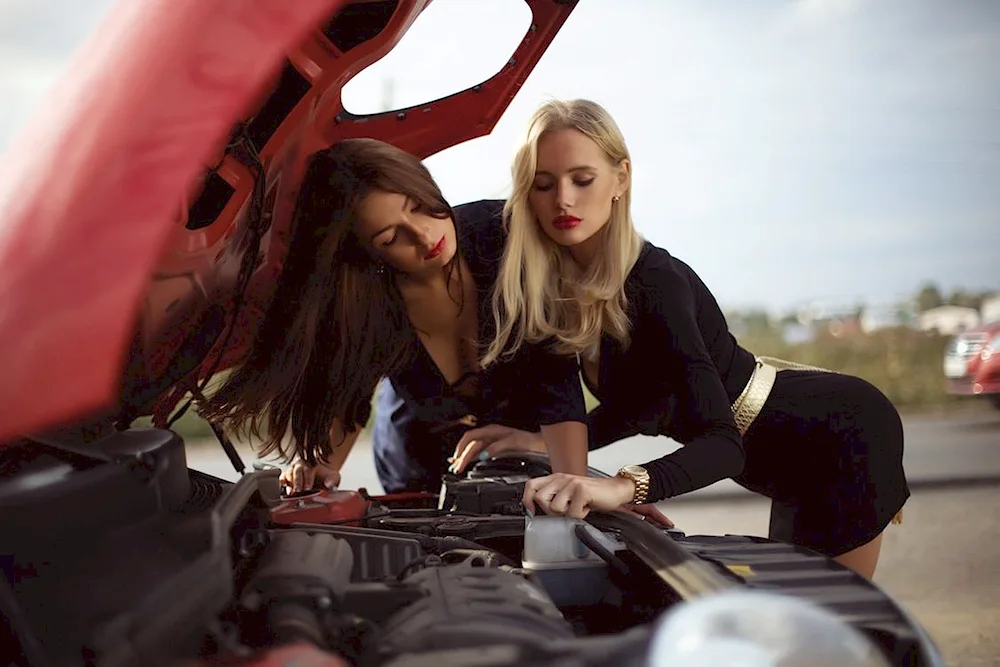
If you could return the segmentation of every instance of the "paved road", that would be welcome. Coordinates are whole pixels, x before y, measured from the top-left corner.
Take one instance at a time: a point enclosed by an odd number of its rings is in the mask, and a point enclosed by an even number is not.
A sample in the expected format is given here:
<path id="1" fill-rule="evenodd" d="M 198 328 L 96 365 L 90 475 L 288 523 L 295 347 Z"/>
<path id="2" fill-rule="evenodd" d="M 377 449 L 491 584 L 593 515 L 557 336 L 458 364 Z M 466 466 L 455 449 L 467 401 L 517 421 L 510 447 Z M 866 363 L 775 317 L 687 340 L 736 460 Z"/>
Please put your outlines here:
<path id="1" fill-rule="evenodd" d="M 906 442 L 904 462 L 909 480 L 914 487 L 978 483 L 1000 480 L 1000 415 L 987 412 L 947 419 L 924 417 L 912 417 L 904 420 Z M 591 464 L 600 469 L 612 472 L 625 464 L 650 460 L 676 449 L 679 445 L 665 438 L 638 436 L 619 442 L 591 454 Z M 356 488 L 365 487 L 374 494 L 382 491 L 375 474 L 368 441 L 360 441 L 343 468 L 345 486 Z M 188 446 L 188 457 L 190 466 L 230 480 L 237 475 L 215 441 L 197 441 Z M 729 480 L 725 480 L 706 488 L 689 494 L 683 499 L 704 501 L 720 496 L 753 495 Z M 247 446 L 237 446 L 247 464 L 256 459 Z"/>

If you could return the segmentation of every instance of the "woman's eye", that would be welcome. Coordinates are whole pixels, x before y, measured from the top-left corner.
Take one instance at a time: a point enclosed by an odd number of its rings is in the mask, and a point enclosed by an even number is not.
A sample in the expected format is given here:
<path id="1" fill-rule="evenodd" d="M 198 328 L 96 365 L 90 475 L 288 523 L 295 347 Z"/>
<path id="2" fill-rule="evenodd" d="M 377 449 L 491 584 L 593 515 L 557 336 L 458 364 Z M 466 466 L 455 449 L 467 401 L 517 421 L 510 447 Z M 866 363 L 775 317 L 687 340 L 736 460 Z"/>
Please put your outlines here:
<path id="1" fill-rule="evenodd" d="M 534 184 L 534 190 L 543 192 L 553 189 L 553 184 Z"/>
<path id="2" fill-rule="evenodd" d="M 397 235 L 395 232 L 388 240 L 382 243 L 383 248 L 391 245 L 396 241 Z"/>
<path id="3" fill-rule="evenodd" d="M 579 187 L 586 187 L 590 185 L 594 182 L 594 178 L 590 178 L 590 179 L 578 181 L 574 181 L 574 184 L 578 186 Z"/>

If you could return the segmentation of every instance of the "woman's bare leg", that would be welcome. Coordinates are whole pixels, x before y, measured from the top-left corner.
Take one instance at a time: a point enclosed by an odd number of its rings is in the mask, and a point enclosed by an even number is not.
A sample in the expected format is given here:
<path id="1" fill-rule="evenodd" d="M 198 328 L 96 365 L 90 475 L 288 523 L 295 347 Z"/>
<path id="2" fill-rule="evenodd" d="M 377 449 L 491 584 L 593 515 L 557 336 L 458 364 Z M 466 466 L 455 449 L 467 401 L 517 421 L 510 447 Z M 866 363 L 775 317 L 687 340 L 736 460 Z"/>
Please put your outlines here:
<path id="1" fill-rule="evenodd" d="M 834 558 L 835 561 L 853 570 L 868 579 L 872 579 L 878 562 L 882 541 L 882 532 L 870 542 Z"/>

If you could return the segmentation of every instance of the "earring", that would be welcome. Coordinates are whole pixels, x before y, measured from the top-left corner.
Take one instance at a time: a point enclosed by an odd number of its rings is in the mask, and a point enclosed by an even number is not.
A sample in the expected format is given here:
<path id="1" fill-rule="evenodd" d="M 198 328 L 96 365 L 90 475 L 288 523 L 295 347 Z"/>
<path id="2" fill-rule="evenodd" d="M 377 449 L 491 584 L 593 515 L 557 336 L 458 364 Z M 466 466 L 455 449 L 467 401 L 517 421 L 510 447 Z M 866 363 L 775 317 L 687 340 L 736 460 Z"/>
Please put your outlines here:
<path id="1" fill-rule="evenodd" d="M 385 274 L 385 267 L 384 263 L 379 262 L 377 265 L 377 269 L 376 270 L 377 274 L 381 276 Z"/>
<path id="2" fill-rule="evenodd" d="M 612 199 L 614 203 L 615 202 L 616 203 L 620 200 L 620 196 L 618 195 L 614 195 Z"/>

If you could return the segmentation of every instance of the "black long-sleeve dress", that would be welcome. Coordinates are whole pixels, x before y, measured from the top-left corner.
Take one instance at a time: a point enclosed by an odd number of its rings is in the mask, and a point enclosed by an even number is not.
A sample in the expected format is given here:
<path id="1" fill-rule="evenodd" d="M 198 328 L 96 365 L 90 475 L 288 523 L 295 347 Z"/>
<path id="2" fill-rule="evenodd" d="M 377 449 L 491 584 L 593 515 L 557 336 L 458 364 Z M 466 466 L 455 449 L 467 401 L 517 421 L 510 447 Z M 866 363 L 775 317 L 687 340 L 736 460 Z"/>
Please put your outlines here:
<path id="1" fill-rule="evenodd" d="M 586 422 L 586 411 L 576 360 L 551 354 L 541 345 L 525 345 L 512 359 L 493 364 L 486 370 L 466 375 L 453 385 L 449 385 L 422 344 L 417 344 L 417 356 L 408 368 L 379 383 L 372 439 L 377 473 L 386 492 L 437 491 L 448 460 L 463 432 L 477 425 L 499 424 L 536 432 L 543 425 L 571 421 Z M 484 200 L 453 207 L 458 244 L 476 283 L 479 341 L 492 341 L 496 331 L 490 303 L 506 237 L 502 224 L 503 200 Z"/>
<path id="2" fill-rule="evenodd" d="M 606 335 L 602 341 L 596 383 L 584 373 L 589 388 L 602 404 L 589 414 L 590 448 L 595 449 L 633 434 L 666 435 L 685 445 L 671 454 L 644 464 L 651 476 L 650 500 L 667 499 L 729 478 L 792 509 L 790 537 L 795 542 L 830 555 L 838 555 L 869 542 L 888 525 L 910 495 L 902 466 L 903 430 L 897 410 L 877 388 L 857 377 L 819 371 L 783 370 L 778 372 L 774 387 L 756 420 L 741 438 L 731 407 L 749 381 L 756 357 L 737 343 L 715 298 L 691 267 L 647 241 L 625 284 L 633 333 L 627 349 Z"/>

